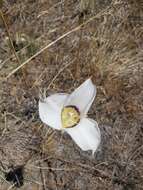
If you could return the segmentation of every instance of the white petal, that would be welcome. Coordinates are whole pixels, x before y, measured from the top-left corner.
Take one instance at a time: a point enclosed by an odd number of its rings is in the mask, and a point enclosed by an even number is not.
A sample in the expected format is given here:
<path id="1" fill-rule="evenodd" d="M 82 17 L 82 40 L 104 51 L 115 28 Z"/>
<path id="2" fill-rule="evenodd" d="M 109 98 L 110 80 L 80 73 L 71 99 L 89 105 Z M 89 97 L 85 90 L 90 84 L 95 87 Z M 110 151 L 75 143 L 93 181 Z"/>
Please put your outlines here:
<path id="1" fill-rule="evenodd" d="M 53 128 L 58 129 L 60 130 L 62 126 L 61 125 L 61 110 L 65 101 L 68 96 L 68 94 L 60 93 L 59 94 L 55 94 L 48 97 L 42 102 L 43 101 L 39 101 L 39 115 L 41 120 L 46 124 Z"/>
<path id="2" fill-rule="evenodd" d="M 91 119 L 87 118 L 83 118 L 78 125 L 72 128 L 70 128 L 66 129 L 66 131 L 72 138 L 75 142 L 81 149 L 85 151 L 90 150 L 92 150 L 93 154 L 96 151 L 100 143 L 101 139 L 100 128 L 99 130 L 97 122 Z"/>
<path id="3" fill-rule="evenodd" d="M 81 84 L 78 88 L 74 90 L 74 92 L 70 94 L 65 103 L 65 105 L 72 105 L 76 106 L 79 110 L 81 114 L 81 115 L 85 115 L 87 113 L 93 102 L 96 94 L 96 86 L 92 83 L 91 79 L 87 79 L 84 83 Z"/>

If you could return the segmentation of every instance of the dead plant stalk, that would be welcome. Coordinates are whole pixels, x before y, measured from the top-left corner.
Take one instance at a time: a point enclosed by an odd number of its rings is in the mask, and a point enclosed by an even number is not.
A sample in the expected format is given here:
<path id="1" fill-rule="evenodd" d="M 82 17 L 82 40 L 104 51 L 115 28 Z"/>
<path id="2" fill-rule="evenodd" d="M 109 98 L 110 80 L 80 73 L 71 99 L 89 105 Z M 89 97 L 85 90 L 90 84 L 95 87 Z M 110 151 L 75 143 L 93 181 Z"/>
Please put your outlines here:
<path id="1" fill-rule="evenodd" d="M 2 11 L 0 9 L 0 15 L 4 24 L 7 34 L 9 39 L 10 45 L 14 55 L 15 55 L 15 57 L 19 65 L 21 65 L 21 62 L 15 50 L 11 37 L 8 26 Z"/>
<path id="2" fill-rule="evenodd" d="M 39 55 L 44 51 L 52 46 L 56 43 L 63 39 L 67 36 L 79 30 L 84 26 L 91 22 L 92 21 L 96 18 L 97 18 L 103 14 L 110 9 L 110 6 L 108 7 L 103 11 L 102 11 L 89 19 L 80 25 L 69 31 L 62 35 L 58 38 L 47 45 L 40 50 L 24 62 L 11 72 L 8 75 L 5 79 L 6 81 L 9 78 L 20 69 L 28 63 L 33 59 Z"/>

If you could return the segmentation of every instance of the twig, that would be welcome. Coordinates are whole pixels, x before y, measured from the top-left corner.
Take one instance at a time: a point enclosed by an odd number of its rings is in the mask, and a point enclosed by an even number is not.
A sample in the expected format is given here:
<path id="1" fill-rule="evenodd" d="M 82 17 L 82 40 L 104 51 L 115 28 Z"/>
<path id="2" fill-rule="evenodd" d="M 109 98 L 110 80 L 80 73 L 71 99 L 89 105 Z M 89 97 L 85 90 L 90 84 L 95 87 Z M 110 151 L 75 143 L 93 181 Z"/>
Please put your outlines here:
<path id="1" fill-rule="evenodd" d="M 8 26 L 5 19 L 3 14 L 1 10 L 0 11 L 0 15 L 2 19 L 5 26 L 6 31 L 9 39 L 10 45 L 12 50 L 19 65 L 21 65 L 21 62 L 16 52 L 12 41 L 8 27 Z"/>
<path id="2" fill-rule="evenodd" d="M 69 63 L 62 67 L 59 71 L 51 81 L 48 86 L 48 90 L 50 88 L 53 83 L 57 78 L 60 74 L 62 72 L 68 67 L 75 61 L 75 59 L 73 60 Z"/>
<path id="3" fill-rule="evenodd" d="M 76 57 L 77 58 L 76 65 L 76 74 L 75 75 L 78 80 L 79 74 L 79 70 L 80 70 L 79 66 L 80 58 L 80 51 L 82 44 L 81 39 L 82 41 L 83 31 L 81 28 L 79 39 L 78 49 Z"/>
<path id="4" fill-rule="evenodd" d="M 0 177 L 4 182 L 5 182 L 10 185 L 10 181 L 9 183 L 1 174 Z"/>
<path id="5" fill-rule="evenodd" d="M 80 29 L 82 26 L 81 25 L 68 32 L 64 34 L 55 40 L 51 42 L 51 43 L 44 47 L 39 51 L 28 59 L 23 63 L 11 72 L 6 78 L 7 79 L 13 75 L 15 73 L 29 62 L 40 54 L 47 49 L 62 39 L 72 33 Z"/>
<path id="6" fill-rule="evenodd" d="M 137 155 L 141 153 L 139 152 L 138 154 L 138 151 L 140 151 L 143 149 L 143 145 L 142 145 L 140 146 L 129 156 L 128 161 L 128 162 L 133 159 L 133 158 L 139 156 Z"/>
<path id="7" fill-rule="evenodd" d="M 41 179 L 43 186 L 43 190 L 46 190 L 46 182 L 44 173 L 42 169 L 42 163 L 39 162 L 39 167 L 41 175 Z M 41 155 L 41 159 L 43 156 L 44 155 Z"/>
<path id="8" fill-rule="evenodd" d="M 43 184 L 39 182 L 32 179 L 24 178 L 24 180 L 29 182 L 34 183 L 40 186 L 43 186 Z"/>
<path id="9" fill-rule="evenodd" d="M 29 62 L 40 54 L 47 49 L 52 46 L 56 43 L 63 39 L 67 36 L 81 29 L 81 28 L 89 23 L 96 18 L 100 16 L 111 7 L 109 6 L 108 8 L 103 11 L 99 13 L 93 17 L 91 17 L 91 18 L 80 25 L 69 31 L 64 34 L 55 40 L 50 43 L 46 46 L 44 47 L 35 54 L 28 59 L 15 69 L 10 73 L 8 75 L 5 79 L 6 79 L 6 80 L 10 77 L 15 73 Z"/>
<path id="10" fill-rule="evenodd" d="M 61 1 L 55 4 L 46 11 L 42 11 L 37 17 L 37 18 L 41 18 L 39 17 L 46 15 L 44 14 L 48 14 L 50 10 L 51 10 L 57 6 L 64 3 L 64 1 Z"/>
<path id="11" fill-rule="evenodd" d="M 76 168 L 59 168 L 47 167 L 43 167 L 39 166 L 29 165 L 27 169 L 32 169 L 30 168 L 37 169 L 47 170 L 58 171 L 74 171 L 78 169 Z"/>
<path id="12" fill-rule="evenodd" d="M 6 118 L 7 115 L 5 111 L 4 116 L 4 128 L 1 135 L 0 139 L 2 139 L 4 135 L 7 130 L 7 116 Z"/>
<path id="13" fill-rule="evenodd" d="M 1 61 L 0 70 L 1 70 L 4 65 L 11 59 L 15 56 L 14 55 L 13 53 L 12 55 L 10 55 L 7 59 L 2 62 Z M 22 52 L 32 45 L 32 42 L 29 43 L 21 49 L 16 52 L 18 54 Z M 37 42 L 41 41 L 40 40 L 44 35 L 42 35 L 34 40 Z M 48 35 L 50 33 L 49 31 Z"/>
<path id="14" fill-rule="evenodd" d="M 11 190 L 15 185 L 17 183 L 15 183 L 11 185 L 7 190 Z"/>
<path id="15" fill-rule="evenodd" d="M 7 58 L 7 59 L 0 63 L 0 71 L 2 68 L 5 64 L 10 58 Z"/>

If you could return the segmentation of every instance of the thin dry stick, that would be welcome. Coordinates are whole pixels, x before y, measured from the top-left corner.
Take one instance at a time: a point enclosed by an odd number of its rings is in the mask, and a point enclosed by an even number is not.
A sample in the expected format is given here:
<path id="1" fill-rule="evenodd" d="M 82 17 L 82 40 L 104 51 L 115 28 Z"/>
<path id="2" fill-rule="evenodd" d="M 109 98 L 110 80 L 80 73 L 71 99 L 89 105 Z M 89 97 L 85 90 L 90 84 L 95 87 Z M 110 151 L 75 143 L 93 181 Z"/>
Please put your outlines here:
<path id="1" fill-rule="evenodd" d="M 7 190 L 10 190 L 14 188 L 12 187 L 14 187 L 16 183 L 12 184 Z"/>
<path id="2" fill-rule="evenodd" d="M 46 91 L 48 90 L 57 78 L 62 72 L 72 64 L 75 60 L 76 59 L 73 60 L 69 63 L 62 67 L 59 71 L 53 78 L 49 84 Z M 44 69 L 44 70 L 40 75 L 37 80 L 36 80 L 32 86 L 31 90 L 34 86 L 35 86 L 40 79 L 46 71 L 48 69 Z"/>
<path id="3" fill-rule="evenodd" d="M 41 179 L 43 186 L 43 190 L 46 190 L 46 182 L 44 172 L 42 169 L 42 163 L 39 163 L 39 167 L 41 175 Z"/>
<path id="4" fill-rule="evenodd" d="M 50 142 L 55 134 L 55 130 L 54 132 L 52 132 L 48 138 L 48 144 Z M 46 139 L 46 137 L 43 138 Z"/>
<path id="5" fill-rule="evenodd" d="M 61 68 L 59 71 L 51 81 L 48 86 L 48 90 L 50 88 L 53 83 L 61 73 L 75 61 L 75 59 L 73 60 L 69 63 Z"/>
<path id="6" fill-rule="evenodd" d="M 64 3 L 64 1 L 61 1 L 55 4 L 46 11 L 43 11 L 36 17 L 39 18 L 42 16 L 44 16 L 44 15 L 49 13 L 49 11 L 58 6 L 59 6 L 59 5 Z"/>
<path id="7" fill-rule="evenodd" d="M 28 165 L 28 168 L 25 169 L 29 169 L 32 170 L 30 169 L 36 170 L 40 169 L 45 170 L 60 171 L 73 171 L 78 169 L 76 168 L 58 168 L 48 167 L 44 167 L 32 165 Z"/>
<path id="8" fill-rule="evenodd" d="M 7 130 L 7 115 L 5 111 L 4 116 L 4 121 L 5 125 L 4 123 L 4 128 L 1 135 L 0 139 L 2 139 L 4 135 Z"/>
<path id="9" fill-rule="evenodd" d="M 10 185 L 10 182 L 5 179 L 1 174 L 0 177 L 4 182 L 5 182 Z"/>
<path id="10" fill-rule="evenodd" d="M 21 62 L 16 52 L 12 41 L 8 27 L 8 26 L 5 19 L 3 14 L 1 10 L 0 11 L 0 15 L 2 19 L 6 29 L 7 34 L 9 39 L 10 45 L 12 50 L 19 65 L 21 65 Z"/>
<path id="11" fill-rule="evenodd" d="M 37 84 L 38 86 L 38 83 L 42 77 L 43 75 L 44 77 L 44 75 L 47 70 L 47 68 L 45 68 L 41 73 L 37 79 L 36 79 L 31 88 L 32 90 Z"/>
<path id="12" fill-rule="evenodd" d="M 0 63 L 0 71 L 2 68 L 9 59 L 8 57 L 7 59 Z"/>
<path id="13" fill-rule="evenodd" d="M 43 184 L 35 180 L 31 179 L 25 177 L 24 180 L 29 182 L 34 183 L 40 186 L 43 186 Z"/>
<path id="14" fill-rule="evenodd" d="M 80 67 L 79 69 L 80 55 L 80 51 L 82 44 L 81 39 L 82 41 L 82 37 L 83 31 L 81 28 L 79 39 L 78 49 L 76 57 L 77 58 L 76 67 L 76 78 L 80 78 L 79 77 L 80 72 L 79 74 Z"/>
<path id="15" fill-rule="evenodd" d="M 12 58 L 14 57 L 14 54 L 13 54 L 11 55 L 7 58 L 7 59 L 2 62 L 0 66 L 0 71 L 4 65 Z M 21 49 L 16 52 L 16 54 L 18 54 L 22 52 L 27 49 L 27 48 L 31 46 L 32 42 L 29 43 Z M 45 34 L 42 35 L 34 40 L 37 42 L 41 41 L 40 40 L 44 35 Z M 48 35 L 50 33 L 49 31 Z"/>
<path id="16" fill-rule="evenodd" d="M 40 54 L 47 49 L 56 43 L 72 33 L 79 30 L 80 29 L 84 26 L 89 23 L 96 18 L 100 16 L 106 11 L 110 8 L 110 6 L 102 12 L 99 13 L 85 22 L 71 30 L 61 36 L 55 40 L 51 42 L 51 43 L 44 47 L 39 51 L 24 62 L 10 73 L 8 75 L 5 79 L 6 79 L 6 80 L 10 77 L 15 73 L 29 62 Z"/>
<path id="17" fill-rule="evenodd" d="M 49 44 L 43 48 L 35 54 L 28 59 L 23 63 L 11 72 L 6 78 L 7 79 L 10 77 L 16 72 L 29 62 L 40 54 L 48 48 L 50 47 L 65 37 L 74 32 L 80 29 L 82 26 L 81 25 L 68 32 L 64 34 L 55 40 L 53 41 Z"/>
<path id="18" fill-rule="evenodd" d="M 134 158 L 136 156 L 142 152 L 137 153 L 139 152 L 137 151 L 141 151 L 143 149 L 143 145 L 140 146 L 133 152 L 134 153 L 130 155 L 128 159 L 128 162 Z"/>

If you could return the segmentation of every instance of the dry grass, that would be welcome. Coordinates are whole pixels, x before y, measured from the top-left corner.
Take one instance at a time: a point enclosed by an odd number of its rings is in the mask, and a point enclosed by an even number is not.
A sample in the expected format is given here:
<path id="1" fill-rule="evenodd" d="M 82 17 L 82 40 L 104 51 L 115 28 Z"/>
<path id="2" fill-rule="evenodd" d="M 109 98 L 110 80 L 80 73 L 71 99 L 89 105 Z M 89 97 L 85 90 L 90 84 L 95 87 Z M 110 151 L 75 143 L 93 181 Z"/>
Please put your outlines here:
<path id="1" fill-rule="evenodd" d="M 143 189 L 143 162 L 142 158 L 143 144 L 143 108 L 142 104 L 143 100 L 143 60 L 142 43 L 143 37 L 142 26 L 143 6 L 142 1 L 124 0 L 103 1 L 97 0 L 94 2 L 95 10 L 80 11 L 80 1 L 68 0 L 64 1 L 48 0 L 34 1 L 24 0 L 19 2 L 7 0 L 3 2 L 2 11 L 8 28 L 9 35 L 22 65 L 20 66 L 7 39 L 7 31 L 2 21 L 0 21 L 0 100 L 1 107 L 0 126 L 0 190 L 16 189 L 13 183 L 15 183 L 14 178 L 11 182 L 6 179 L 7 172 L 12 171 L 17 177 L 16 168 L 22 168 L 23 184 L 19 189 L 23 190 L 28 189 L 37 190 L 42 189 L 57 190 L 84 190 L 88 189 L 97 190 L 103 190 L 107 189 L 114 190 L 139 190 Z M 37 104 L 39 97 L 39 89 L 46 89 L 48 94 L 61 91 L 65 92 L 69 92 L 90 76 L 91 76 L 98 89 L 97 97 L 90 111 L 89 115 L 98 121 L 102 134 L 102 142 L 100 150 L 96 153 L 95 160 L 91 156 L 91 152 L 82 152 L 66 134 L 62 135 L 59 131 L 53 131 L 42 124 L 39 118 Z"/>

